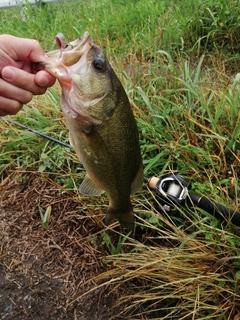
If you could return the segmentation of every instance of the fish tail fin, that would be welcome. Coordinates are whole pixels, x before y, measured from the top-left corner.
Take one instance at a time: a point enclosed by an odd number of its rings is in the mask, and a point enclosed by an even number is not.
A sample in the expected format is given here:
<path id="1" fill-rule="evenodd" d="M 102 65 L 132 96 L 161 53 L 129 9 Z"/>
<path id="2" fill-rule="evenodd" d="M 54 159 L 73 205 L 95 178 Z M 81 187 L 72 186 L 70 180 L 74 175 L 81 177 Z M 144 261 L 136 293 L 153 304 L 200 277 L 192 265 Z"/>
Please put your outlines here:
<path id="1" fill-rule="evenodd" d="M 133 231 L 134 233 L 135 227 L 135 220 L 134 213 L 132 208 L 131 206 L 128 210 L 124 211 L 115 210 L 111 208 L 109 208 L 106 214 L 104 221 L 105 225 L 107 225 L 107 226 L 114 222 L 119 221 L 120 224 L 123 229 L 129 231 Z"/>

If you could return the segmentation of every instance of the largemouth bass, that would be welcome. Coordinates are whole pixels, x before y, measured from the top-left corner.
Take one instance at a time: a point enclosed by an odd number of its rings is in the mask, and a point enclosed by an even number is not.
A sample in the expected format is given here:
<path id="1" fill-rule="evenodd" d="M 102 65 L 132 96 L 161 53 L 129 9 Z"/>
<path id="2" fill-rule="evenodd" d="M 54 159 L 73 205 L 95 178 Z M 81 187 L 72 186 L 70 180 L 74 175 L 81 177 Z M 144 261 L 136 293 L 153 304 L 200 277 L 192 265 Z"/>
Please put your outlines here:
<path id="1" fill-rule="evenodd" d="M 67 43 L 63 35 L 59 33 L 56 38 L 59 49 L 47 54 L 53 61 L 45 65 L 45 69 L 59 80 L 62 90 L 61 103 L 67 126 L 69 130 L 70 142 L 87 173 L 79 189 L 81 194 L 93 196 L 99 195 L 105 191 L 109 200 L 109 206 L 105 218 L 106 226 L 118 220 L 123 228 L 134 231 L 135 220 L 130 195 L 134 193 L 141 188 L 143 181 L 143 171 L 142 160 L 140 152 L 138 131 L 133 113 L 127 96 L 124 89 L 105 56 L 101 48 L 94 43 L 86 31 L 83 36 L 72 42 Z"/>

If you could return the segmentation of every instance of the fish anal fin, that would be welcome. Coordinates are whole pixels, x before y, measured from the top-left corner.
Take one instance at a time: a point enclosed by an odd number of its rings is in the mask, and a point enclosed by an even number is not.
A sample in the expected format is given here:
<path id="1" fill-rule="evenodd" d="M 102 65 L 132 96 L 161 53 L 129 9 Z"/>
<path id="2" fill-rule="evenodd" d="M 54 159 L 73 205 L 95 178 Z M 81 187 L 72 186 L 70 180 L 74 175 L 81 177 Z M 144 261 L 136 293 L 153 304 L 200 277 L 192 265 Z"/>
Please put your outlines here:
<path id="1" fill-rule="evenodd" d="M 86 175 L 83 181 L 80 186 L 79 191 L 81 194 L 89 196 L 98 196 L 105 192 L 101 189 L 97 187 L 87 174 Z"/>
<path id="2" fill-rule="evenodd" d="M 143 184 L 143 168 L 142 161 L 141 163 L 138 170 L 136 175 L 131 185 L 131 194 L 132 194 L 136 193 L 140 188 L 141 190 L 141 188 Z"/>

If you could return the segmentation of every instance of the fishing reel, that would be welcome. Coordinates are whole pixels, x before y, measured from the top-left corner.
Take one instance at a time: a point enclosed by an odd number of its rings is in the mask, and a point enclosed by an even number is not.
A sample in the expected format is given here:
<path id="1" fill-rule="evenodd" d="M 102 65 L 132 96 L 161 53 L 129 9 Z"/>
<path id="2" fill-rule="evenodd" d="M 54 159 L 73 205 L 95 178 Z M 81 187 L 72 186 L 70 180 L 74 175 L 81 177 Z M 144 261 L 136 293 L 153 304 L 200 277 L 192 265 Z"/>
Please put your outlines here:
<path id="1" fill-rule="evenodd" d="M 182 177 L 178 175 L 171 174 L 163 177 L 160 179 L 156 177 L 144 178 L 145 182 L 147 182 L 150 188 L 156 190 L 156 199 L 162 206 L 165 211 L 169 211 L 175 207 L 183 205 L 189 193 L 188 192 L 189 183 Z"/>
<path id="2" fill-rule="evenodd" d="M 186 201 L 190 207 L 197 207 L 219 218 L 223 218 L 229 221 L 236 226 L 240 227 L 240 212 L 233 210 L 211 200 L 204 196 L 200 196 L 195 194 L 189 193 L 188 189 L 190 184 L 182 177 L 178 175 L 170 174 L 172 175 L 167 175 L 160 178 L 154 177 L 148 178 L 144 177 L 144 182 L 146 182 L 151 189 L 155 190 L 156 194 L 156 199 L 161 206 L 162 207 L 158 206 L 158 209 L 168 212 L 177 207 L 185 205 Z"/>

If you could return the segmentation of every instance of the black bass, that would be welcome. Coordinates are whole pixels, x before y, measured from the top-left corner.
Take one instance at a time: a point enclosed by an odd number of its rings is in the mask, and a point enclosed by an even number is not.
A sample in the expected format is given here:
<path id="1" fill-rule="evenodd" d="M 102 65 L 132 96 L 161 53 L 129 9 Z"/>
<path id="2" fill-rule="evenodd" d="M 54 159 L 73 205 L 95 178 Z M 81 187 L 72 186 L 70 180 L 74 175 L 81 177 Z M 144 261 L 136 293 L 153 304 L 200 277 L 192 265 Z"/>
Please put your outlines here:
<path id="1" fill-rule="evenodd" d="M 80 193 L 91 196 L 99 195 L 105 191 L 109 200 L 109 207 L 105 219 L 106 226 L 118 220 L 124 229 L 134 230 L 135 220 L 130 195 L 134 193 L 141 188 L 143 181 L 143 171 L 138 132 L 135 120 L 129 101 L 124 89 L 105 56 L 101 48 L 94 43 L 86 31 L 83 36 L 68 44 L 62 34 L 57 34 L 56 39 L 59 49 L 46 54 L 54 61 L 45 65 L 45 69 L 59 80 L 62 89 L 61 102 L 63 111 L 69 131 L 70 141 L 75 150 L 87 173 L 85 178 L 80 187 Z"/>

